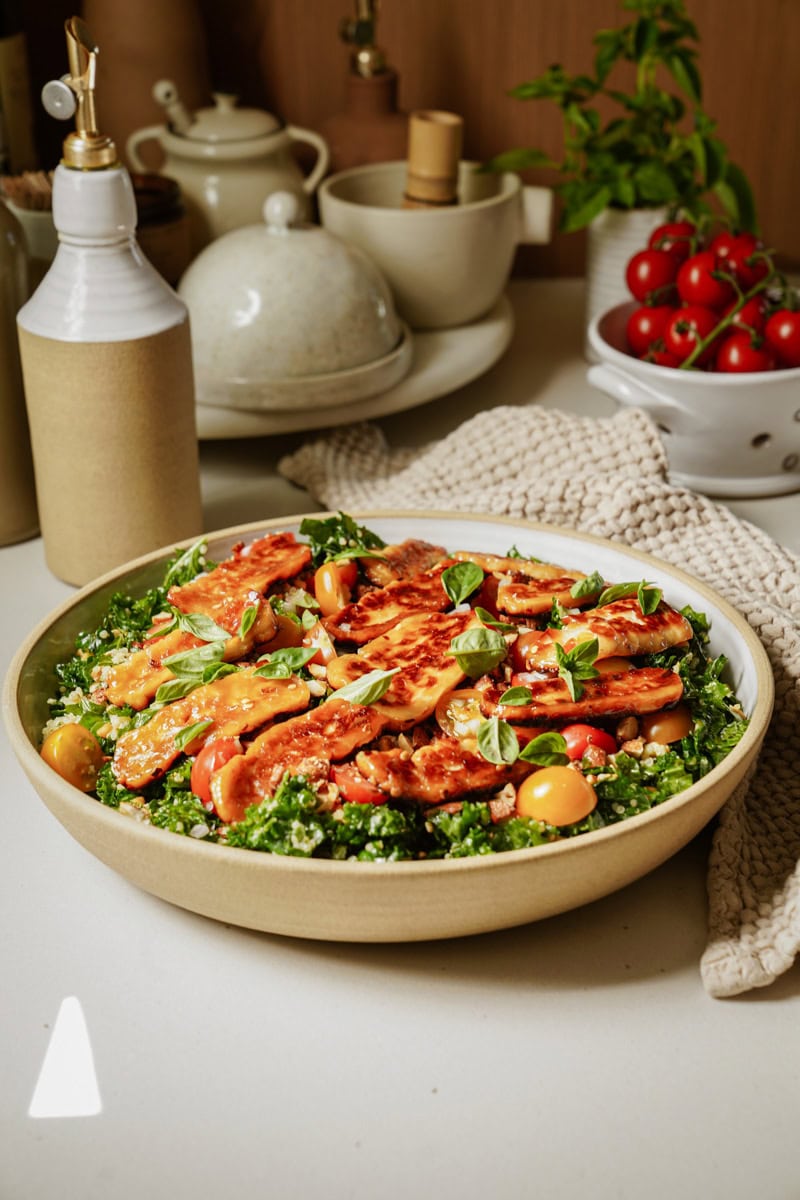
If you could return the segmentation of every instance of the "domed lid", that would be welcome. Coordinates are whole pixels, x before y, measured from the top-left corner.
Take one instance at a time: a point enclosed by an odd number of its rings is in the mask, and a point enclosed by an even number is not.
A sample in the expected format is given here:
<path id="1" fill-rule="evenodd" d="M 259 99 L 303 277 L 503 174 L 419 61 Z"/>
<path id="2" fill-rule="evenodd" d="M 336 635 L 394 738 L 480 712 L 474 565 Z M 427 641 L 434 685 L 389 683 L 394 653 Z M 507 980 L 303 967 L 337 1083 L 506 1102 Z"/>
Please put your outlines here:
<path id="1" fill-rule="evenodd" d="M 197 110 L 189 127 L 181 131 L 181 135 L 192 141 L 217 143 L 247 140 L 271 135 L 282 127 L 280 121 L 267 111 L 253 108 L 241 108 L 237 106 L 238 97 L 225 93 L 214 93 L 214 106 Z"/>
<path id="2" fill-rule="evenodd" d="M 296 225 L 299 207 L 296 195 L 277 191 L 264 204 L 265 225 L 253 225 L 230 232 L 216 239 L 199 254 L 180 281 L 179 292 L 189 309 L 199 392 L 224 394 L 227 388 L 266 384 L 278 380 L 299 380 L 348 370 L 381 360 L 398 346 L 404 334 L 389 287 L 376 266 L 361 250 L 316 225 Z"/>

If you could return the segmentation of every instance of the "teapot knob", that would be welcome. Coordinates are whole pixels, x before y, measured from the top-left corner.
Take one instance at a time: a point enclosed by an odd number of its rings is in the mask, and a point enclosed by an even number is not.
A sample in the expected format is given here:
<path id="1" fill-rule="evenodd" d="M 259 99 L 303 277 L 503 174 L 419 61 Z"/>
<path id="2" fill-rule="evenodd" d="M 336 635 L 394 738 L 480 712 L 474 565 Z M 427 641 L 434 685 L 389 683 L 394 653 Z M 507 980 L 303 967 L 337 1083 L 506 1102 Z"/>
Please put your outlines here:
<path id="1" fill-rule="evenodd" d="M 153 86 L 152 93 L 153 99 L 165 110 L 168 122 L 172 131 L 178 134 L 185 134 L 193 124 L 192 119 L 185 106 L 180 99 L 176 85 L 171 80 L 160 80 Z"/>
<path id="2" fill-rule="evenodd" d="M 297 221 L 300 213 L 300 205 L 296 195 L 287 191 L 276 191 L 266 198 L 263 208 L 263 215 L 270 232 L 285 233 L 291 225 Z"/>

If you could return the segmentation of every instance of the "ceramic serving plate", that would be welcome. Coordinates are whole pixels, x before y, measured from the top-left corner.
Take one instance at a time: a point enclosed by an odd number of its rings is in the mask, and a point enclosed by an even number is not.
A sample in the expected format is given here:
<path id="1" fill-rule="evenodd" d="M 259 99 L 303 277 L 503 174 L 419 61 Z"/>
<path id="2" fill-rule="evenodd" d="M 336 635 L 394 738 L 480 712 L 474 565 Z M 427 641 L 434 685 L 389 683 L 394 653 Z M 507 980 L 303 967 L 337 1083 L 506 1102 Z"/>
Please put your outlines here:
<path id="1" fill-rule="evenodd" d="M 271 933 L 334 941 L 397 942 L 462 936 L 520 925 L 583 905 L 630 883 L 658 866 L 703 828 L 745 776 L 761 745 L 773 705 L 773 680 L 766 653 L 746 621 L 710 588 L 664 563 L 610 542 L 555 528 L 506 519 L 431 513 L 353 514 L 389 542 L 417 536 L 449 547 L 504 553 L 514 544 L 522 552 L 590 572 L 597 568 L 608 581 L 646 578 L 662 588 L 666 599 L 679 609 L 688 603 L 711 617 L 713 652 L 727 655 L 731 682 L 751 720 L 747 732 L 725 761 L 692 787 L 653 810 L 615 826 L 542 847 L 471 859 L 390 864 L 287 858 L 203 843 L 144 825 L 80 793 L 49 768 L 37 753 L 39 731 L 48 717 L 47 698 L 54 693 L 54 663 L 71 654 L 76 633 L 99 622 L 112 592 L 123 590 L 135 595 L 159 581 L 173 548 L 141 558 L 76 593 L 35 630 L 16 654 L 4 684 L 3 707 L 13 747 L 34 789 L 65 829 L 96 857 L 142 889 L 176 905 L 217 920 Z M 276 529 L 298 529 L 301 517 L 241 526 L 209 535 L 209 555 L 222 559 L 236 542 Z"/>

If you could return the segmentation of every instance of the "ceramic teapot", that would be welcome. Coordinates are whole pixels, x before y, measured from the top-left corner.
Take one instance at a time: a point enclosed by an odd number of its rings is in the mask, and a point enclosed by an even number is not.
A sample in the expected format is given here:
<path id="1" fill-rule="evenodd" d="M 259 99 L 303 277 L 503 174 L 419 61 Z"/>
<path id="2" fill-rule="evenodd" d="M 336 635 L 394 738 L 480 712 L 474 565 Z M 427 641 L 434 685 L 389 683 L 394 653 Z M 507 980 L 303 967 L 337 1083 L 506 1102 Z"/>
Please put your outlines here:
<path id="1" fill-rule="evenodd" d="M 173 82 L 162 80 L 153 87 L 153 97 L 165 110 L 167 124 L 140 129 L 132 134 L 126 144 L 127 157 L 135 171 L 144 173 L 151 170 L 140 157 L 139 147 L 149 141 L 158 141 L 165 155 L 160 172 L 178 181 L 190 220 L 193 255 L 224 232 L 260 221 L 265 197 L 276 191 L 288 191 L 297 195 L 304 216 L 310 216 L 310 197 L 329 166 L 329 148 L 324 139 L 314 132 L 291 125 L 282 125 L 274 115 L 258 109 L 237 107 L 237 96 L 220 93 L 213 94 L 214 106 L 190 114 L 180 100 Z M 292 153 L 293 143 L 309 143 L 318 153 L 312 171 L 304 177 Z"/>

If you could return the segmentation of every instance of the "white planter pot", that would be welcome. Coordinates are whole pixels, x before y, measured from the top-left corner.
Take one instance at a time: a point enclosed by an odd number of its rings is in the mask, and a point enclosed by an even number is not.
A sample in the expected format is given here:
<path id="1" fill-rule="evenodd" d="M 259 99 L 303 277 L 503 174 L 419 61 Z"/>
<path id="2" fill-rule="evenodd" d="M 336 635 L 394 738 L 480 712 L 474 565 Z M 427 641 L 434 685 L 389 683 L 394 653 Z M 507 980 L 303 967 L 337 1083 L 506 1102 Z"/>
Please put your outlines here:
<path id="1" fill-rule="evenodd" d="M 637 251 L 646 247 L 649 236 L 655 228 L 666 220 L 666 209 L 660 208 L 622 210 L 608 208 L 588 226 L 586 270 L 586 326 L 595 318 L 615 305 L 630 299 L 625 282 L 625 271 L 628 259 Z"/>

